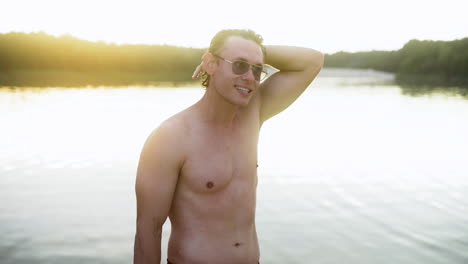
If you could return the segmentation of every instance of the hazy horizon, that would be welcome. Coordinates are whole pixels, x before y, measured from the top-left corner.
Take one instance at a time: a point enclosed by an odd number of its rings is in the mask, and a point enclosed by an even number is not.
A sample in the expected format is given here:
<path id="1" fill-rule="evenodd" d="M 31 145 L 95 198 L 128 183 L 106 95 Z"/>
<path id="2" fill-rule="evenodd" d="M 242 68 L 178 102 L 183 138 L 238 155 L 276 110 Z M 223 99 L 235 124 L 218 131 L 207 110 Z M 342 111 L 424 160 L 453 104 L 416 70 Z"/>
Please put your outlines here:
<path id="1" fill-rule="evenodd" d="M 155 45 L 155 46 L 162 45 L 167 45 L 177 47 L 189 48 L 202 49 L 207 49 L 209 46 L 197 47 L 185 45 L 172 44 L 160 43 L 143 43 L 121 42 L 123 43 L 118 42 L 102 40 L 93 40 L 81 38 L 69 33 L 59 34 L 52 34 L 43 30 L 39 31 L 32 31 L 26 32 L 22 31 L 18 31 L 0 32 L 0 34 L 20 33 L 29 34 L 39 34 L 41 33 L 58 38 L 65 37 L 71 37 L 79 40 L 92 42 L 95 43 L 102 42 L 109 45 L 116 45 L 120 46 L 125 45 L 146 45 L 150 46 Z M 454 39 L 445 40 L 435 39 L 415 39 L 417 38 L 408 39 L 407 42 L 403 43 L 401 47 L 393 49 L 380 49 L 362 50 L 350 51 L 343 49 L 344 50 L 339 50 L 332 52 L 326 52 L 327 54 L 331 54 L 339 52 L 348 52 L 352 53 L 357 52 L 383 51 L 389 51 L 398 50 L 402 48 L 405 44 L 411 40 L 430 41 L 452 41 L 460 39 L 468 38 L 468 33 L 467 36 Z"/>
<path id="2" fill-rule="evenodd" d="M 238 0 L 234 3 L 220 5 L 219 2 L 204 0 L 194 2 L 182 0 L 167 2 L 140 0 L 132 1 L 63 1 L 45 0 L 40 2 L 27 0 L 4 2 L 0 19 L 0 32 L 36 32 L 43 31 L 51 35 L 57 36 L 68 34 L 80 39 L 120 44 L 171 45 L 187 47 L 204 48 L 208 46 L 213 35 L 221 29 L 230 28 L 250 28 L 263 36 L 266 44 L 290 45 L 314 48 L 326 53 L 334 53 L 340 51 L 352 52 L 378 50 L 397 50 L 411 39 L 448 41 L 467 37 L 466 24 L 464 13 L 468 6 L 467 2 L 456 0 L 447 0 L 442 3 L 434 0 L 422 1 L 411 1 L 399 0 L 378 2 L 367 0 L 346 1 L 334 0 L 312 3 L 306 1 L 294 0 L 283 2 Z"/>

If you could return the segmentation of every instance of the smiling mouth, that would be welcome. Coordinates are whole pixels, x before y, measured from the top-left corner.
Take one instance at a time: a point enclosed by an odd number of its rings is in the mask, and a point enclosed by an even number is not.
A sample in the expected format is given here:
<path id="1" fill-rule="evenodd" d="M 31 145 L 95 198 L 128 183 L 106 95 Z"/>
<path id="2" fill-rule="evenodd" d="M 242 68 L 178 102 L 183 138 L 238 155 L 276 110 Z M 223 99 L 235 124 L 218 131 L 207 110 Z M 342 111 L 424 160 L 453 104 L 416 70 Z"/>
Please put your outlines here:
<path id="1" fill-rule="evenodd" d="M 235 85 L 235 88 L 240 91 L 244 93 L 247 93 L 248 94 L 252 92 L 252 90 L 247 88 Z"/>

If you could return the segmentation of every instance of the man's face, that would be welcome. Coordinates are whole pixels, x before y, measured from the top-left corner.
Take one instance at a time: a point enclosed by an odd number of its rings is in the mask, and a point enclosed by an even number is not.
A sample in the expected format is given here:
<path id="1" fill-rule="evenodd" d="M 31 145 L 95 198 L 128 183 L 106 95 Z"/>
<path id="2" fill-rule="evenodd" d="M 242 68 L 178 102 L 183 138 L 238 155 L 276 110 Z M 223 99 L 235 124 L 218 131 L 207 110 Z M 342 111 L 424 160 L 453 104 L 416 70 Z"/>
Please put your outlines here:
<path id="1" fill-rule="evenodd" d="M 215 90 L 226 100 L 233 104 L 241 106 L 246 106 L 249 102 L 252 96 L 256 93 L 259 86 L 259 81 L 255 79 L 251 67 L 245 74 L 239 75 L 235 74 L 232 70 L 232 64 L 218 58 L 217 66 L 215 71 L 210 78 L 210 83 L 213 82 Z M 260 46 L 253 41 L 236 36 L 232 36 L 226 40 L 223 47 L 216 55 L 233 62 L 239 60 L 245 61 L 254 65 L 259 65 L 263 63 L 263 54 Z"/>

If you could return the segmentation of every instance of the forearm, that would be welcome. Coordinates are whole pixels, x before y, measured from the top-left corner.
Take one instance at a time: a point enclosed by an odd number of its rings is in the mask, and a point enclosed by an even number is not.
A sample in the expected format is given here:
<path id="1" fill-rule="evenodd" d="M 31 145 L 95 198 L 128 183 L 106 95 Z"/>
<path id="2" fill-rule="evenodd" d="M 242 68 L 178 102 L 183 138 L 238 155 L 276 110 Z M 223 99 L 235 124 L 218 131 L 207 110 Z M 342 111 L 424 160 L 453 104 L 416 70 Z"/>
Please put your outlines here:
<path id="1" fill-rule="evenodd" d="M 135 236 L 134 253 L 134 264 L 159 264 L 161 260 L 161 237 L 162 229 L 158 229 L 154 233 L 149 231 L 145 233 L 137 231 Z"/>
<path id="2" fill-rule="evenodd" d="M 281 71 L 292 71 L 294 72 L 310 70 L 319 70 L 323 66 L 324 56 L 322 53 L 313 49 L 299 47 L 285 46 L 266 46 L 266 54 L 265 63 L 270 65 L 276 68 Z"/>

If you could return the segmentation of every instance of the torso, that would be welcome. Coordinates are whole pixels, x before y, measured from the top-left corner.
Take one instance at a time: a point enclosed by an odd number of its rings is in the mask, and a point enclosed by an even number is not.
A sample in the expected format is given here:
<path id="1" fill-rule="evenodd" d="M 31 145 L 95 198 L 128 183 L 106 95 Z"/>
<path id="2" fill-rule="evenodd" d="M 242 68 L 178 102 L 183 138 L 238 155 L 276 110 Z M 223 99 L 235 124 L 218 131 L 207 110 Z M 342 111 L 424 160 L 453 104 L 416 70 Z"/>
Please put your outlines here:
<path id="1" fill-rule="evenodd" d="M 171 234 L 168 250 L 169 261 L 176 263 L 257 263 L 259 259 L 259 249 L 255 227 L 255 217 L 257 174 L 257 148 L 260 125 L 258 112 L 254 106 L 242 110 L 231 129 L 215 128 L 198 121 L 192 114 L 190 109 L 183 112 L 179 118 L 183 118 L 186 125 L 186 138 L 182 139 L 185 146 L 186 158 L 180 171 L 178 181 L 169 216 L 171 223 Z"/>

